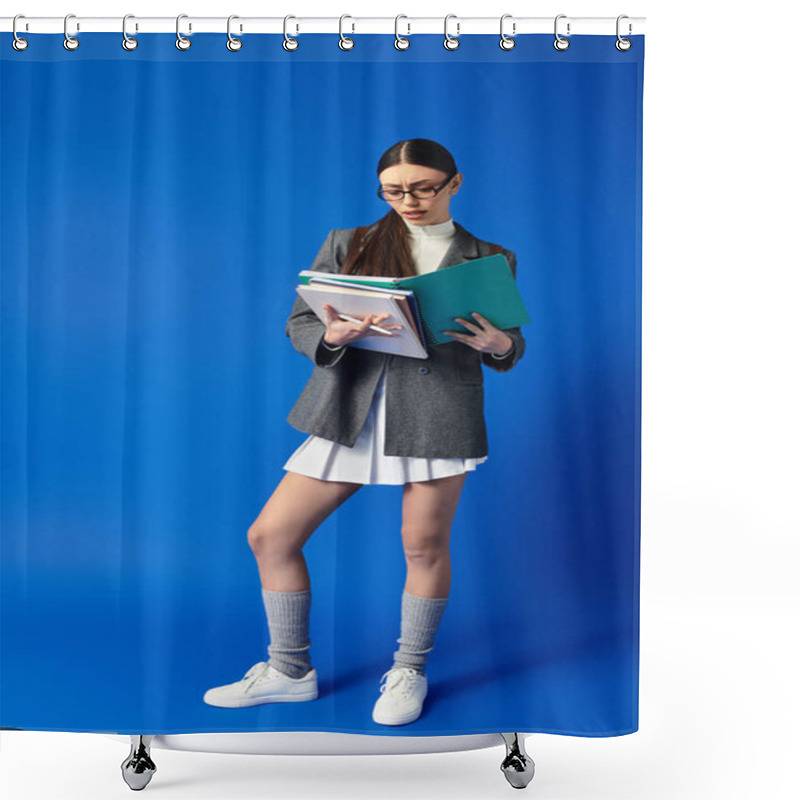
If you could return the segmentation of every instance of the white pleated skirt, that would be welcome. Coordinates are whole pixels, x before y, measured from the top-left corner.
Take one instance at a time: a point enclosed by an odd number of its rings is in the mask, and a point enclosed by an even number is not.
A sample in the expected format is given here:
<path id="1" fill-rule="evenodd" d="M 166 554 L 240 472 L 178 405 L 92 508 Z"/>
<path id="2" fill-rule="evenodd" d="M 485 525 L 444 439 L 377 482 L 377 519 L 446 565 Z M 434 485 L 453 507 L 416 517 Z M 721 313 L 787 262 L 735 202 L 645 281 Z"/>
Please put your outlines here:
<path id="1" fill-rule="evenodd" d="M 324 480 L 352 482 L 362 484 L 384 484 L 397 485 L 446 477 L 475 470 L 477 465 L 486 461 L 488 456 L 480 458 L 430 458 L 384 455 L 386 407 L 385 396 L 386 369 L 384 365 L 365 423 L 353 446 L 349 447 L 311 434 L 294 452 L 283 466 L 285 470 Z"/>

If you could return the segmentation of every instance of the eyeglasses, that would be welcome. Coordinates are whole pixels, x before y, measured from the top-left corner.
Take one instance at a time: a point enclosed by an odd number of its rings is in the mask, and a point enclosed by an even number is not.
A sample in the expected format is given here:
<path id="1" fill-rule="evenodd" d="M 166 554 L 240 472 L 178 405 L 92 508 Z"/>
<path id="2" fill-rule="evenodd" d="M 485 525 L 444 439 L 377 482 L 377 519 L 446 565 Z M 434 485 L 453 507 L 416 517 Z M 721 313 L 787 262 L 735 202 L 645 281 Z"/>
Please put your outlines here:
<path id="1" fill-rule="evenodd" d="M 437 187 L 427 186 L 419 187 L 409 190 L 389 189 L 379 188 L 377 193 L 380 198 L 390 202 L 395 202 L 403 199 L 405 194 L 409 194 L 418 199 L 428 199 L 437 195 L 452 179 L 455 175 L 452 175 Z"/>

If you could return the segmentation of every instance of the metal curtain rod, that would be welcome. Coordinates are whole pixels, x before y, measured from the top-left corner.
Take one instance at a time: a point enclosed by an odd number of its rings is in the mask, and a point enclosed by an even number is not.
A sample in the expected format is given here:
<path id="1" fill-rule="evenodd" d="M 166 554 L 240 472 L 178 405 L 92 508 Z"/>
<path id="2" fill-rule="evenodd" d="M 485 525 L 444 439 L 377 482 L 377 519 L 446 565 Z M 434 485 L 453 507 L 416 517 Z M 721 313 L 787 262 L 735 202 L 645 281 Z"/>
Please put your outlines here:
<path id="1" fill-rule="evenodd" d="M 427 34 L 443 34 L 445 30 L 445 17 L 422 17 L 401 15 L 397 17 L 304 17 L 292 15 L 287 23 L 290 35 L 309 33 L 339 33 L 341 25 L 345 33 L 373 33 L 394 34 L 397 23 L 400 35 Z M 560 15 L 558 30 L 561 36 L 586 34 L 601 35 L 616 35 L 617 17 L 572 17 Z M 451 36 L 500 33 L 501 14 L 494 17 L 461 17 L 450 15 L 447 28 Z M 122 32 L 122 17 L 85 17 L 69 14 L 68 27 L 70 36 L 82 33 Z M 515 17 L 507 14 L 503 26 L 506 35 L 553 33 L 555 17 Z M 259 33 L 283 34 L 285 17 L 236 17 L 231 22 L 236 34 Z M 126 24 L 127 34 L 176 32 L 176 17 L 138 17 L 130 15 Z M 229 17 L 200 17 L 181 14 L 181 33 L 226 33 Z M 16 33 L 64 33 L 65 17 L 29 17 L 22 15 L 17 20 Z M 623 22 L 623 35 L 644 34 L 645 17 L 626 17 Z M 0 17 L 0 31 L 11 32 L 14 17 Z"/>

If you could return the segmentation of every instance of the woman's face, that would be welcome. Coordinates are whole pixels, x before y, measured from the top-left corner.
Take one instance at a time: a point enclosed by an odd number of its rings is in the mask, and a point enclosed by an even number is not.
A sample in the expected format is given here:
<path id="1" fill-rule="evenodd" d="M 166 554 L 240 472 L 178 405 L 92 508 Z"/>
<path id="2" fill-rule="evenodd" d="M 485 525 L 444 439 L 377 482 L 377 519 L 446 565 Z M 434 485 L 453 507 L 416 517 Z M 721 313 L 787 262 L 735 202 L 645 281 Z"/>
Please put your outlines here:
<path id="1" fill-rule="evenodd" d="M 458 172 L 433 198 L 418 199 L 409 194 L 404 194 L 402 200 L 388 201 L 395 211 L 403 216 L 411 224 L 420 226 L 442 223 L 450 218 L 449 206 L 451 196 L 457 193 L 463 176 Z M 427 167 L 404 163 L 387 168 L 378 175 L 382 188 L 406 190 L 423 187 L 439 187 L 448 176 L 445 172 Z"/>

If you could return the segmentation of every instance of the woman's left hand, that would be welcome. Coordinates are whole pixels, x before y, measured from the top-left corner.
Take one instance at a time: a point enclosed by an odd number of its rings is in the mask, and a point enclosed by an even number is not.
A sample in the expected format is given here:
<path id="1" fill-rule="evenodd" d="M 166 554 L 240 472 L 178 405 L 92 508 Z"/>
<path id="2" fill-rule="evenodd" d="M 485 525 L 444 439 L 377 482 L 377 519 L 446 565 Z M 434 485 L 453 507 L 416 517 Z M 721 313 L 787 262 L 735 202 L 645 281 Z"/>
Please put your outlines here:
<path id="1" fill-rule="evenodd" d="M 495 327 L 485 318 L 477 312 L 473 312 L 472 316 L 476 319 L 477 324 L 462 318 L 453 318 L 459 323 L 471 331 L 473 335 L 447 330 L 441 331 L 477 350 L 483 352 L 492 353 L 499 356 L 507 354 L 513 346 L 513 340 L 501 330 Z"/>

